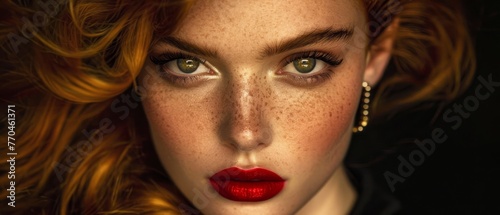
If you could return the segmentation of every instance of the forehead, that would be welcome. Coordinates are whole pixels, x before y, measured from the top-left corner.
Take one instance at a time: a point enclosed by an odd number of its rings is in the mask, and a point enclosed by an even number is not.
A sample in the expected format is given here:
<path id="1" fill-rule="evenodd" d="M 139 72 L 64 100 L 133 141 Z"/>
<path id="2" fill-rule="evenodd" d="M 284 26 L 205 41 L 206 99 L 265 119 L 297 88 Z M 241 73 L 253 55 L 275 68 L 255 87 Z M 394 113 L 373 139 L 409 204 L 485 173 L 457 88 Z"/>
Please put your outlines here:
<path id="1" fill-rule="evenodd" d="M 289 38 L 304 32 L 314 30 L 314 29 L 361 27 L 365 21 L 365 13 L 360 1 L 356 0 L 318 0 L 314 1 L 294 0 L 197 0 L 190 9 L 185 19 L 179 25 L 179 29 L 172 35 L 187 40 L 217 41 L 244 42 L 252 43 L 256 45 L 262 42 L 274 40 L 278 38 Z"/>

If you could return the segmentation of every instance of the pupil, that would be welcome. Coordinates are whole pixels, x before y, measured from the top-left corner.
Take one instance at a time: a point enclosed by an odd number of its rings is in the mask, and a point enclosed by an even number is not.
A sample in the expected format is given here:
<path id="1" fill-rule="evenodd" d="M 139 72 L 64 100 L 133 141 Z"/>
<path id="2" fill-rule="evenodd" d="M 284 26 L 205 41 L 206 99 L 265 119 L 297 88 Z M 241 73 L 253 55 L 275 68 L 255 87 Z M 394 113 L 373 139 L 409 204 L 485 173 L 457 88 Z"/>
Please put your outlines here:
<path id="1" fill-rule="evenodd" d="M 199 62 L 195 60 L 189 59 L 177 59 L 177 63 L 178 67 L 179 68 L 181 72 L 186 73 L 192 73 L 196 71 L 199 66 Z"/>
<path id="2" fill-rule="evenodd" d="M 316 63 L 316 60 L 313 58 L 305 58 L 303 59 L 296 60 L 293 62 L 296 70 L 301 73 L 307 73 L 311 72 L 314 68 Z"/>

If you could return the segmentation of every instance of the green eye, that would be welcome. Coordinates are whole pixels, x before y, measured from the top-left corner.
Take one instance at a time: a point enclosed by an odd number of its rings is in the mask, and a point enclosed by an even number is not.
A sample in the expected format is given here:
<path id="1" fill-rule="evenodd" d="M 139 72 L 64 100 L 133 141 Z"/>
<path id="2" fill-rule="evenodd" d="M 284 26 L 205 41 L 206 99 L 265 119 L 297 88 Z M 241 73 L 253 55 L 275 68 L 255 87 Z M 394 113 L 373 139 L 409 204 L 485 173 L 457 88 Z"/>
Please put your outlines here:
<path id="1" fill-rule="evenodd" d="M 296 70 L 301 73 L 308 73 L 312 71 L 315 68 L 316 64 L 316 59 L 312 58 L 302 58 L 293 61 L 293 64 Z"/>
<path id="2" fill-rule="evenodd" d="M 200 62 L 196 60 L 190 59 L 177 59 L 177 65 L 180 71 L 184 73 L 188 73 L 189 74 L 195 72 L 198 68 L 200 64 Z"/>

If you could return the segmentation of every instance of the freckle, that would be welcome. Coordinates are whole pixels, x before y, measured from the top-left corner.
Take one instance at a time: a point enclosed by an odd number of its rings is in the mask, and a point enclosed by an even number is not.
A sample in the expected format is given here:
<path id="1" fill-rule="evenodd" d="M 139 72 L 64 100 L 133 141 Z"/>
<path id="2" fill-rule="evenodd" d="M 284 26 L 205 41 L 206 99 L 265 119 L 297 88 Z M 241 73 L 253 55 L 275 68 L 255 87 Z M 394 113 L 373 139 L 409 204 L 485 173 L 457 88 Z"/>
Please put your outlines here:
<path id="1" fill-rule="evenodd" d="M 332 112 L 329 112 L 330 117 L 332 117 Z"/>
<path id="2" fill-rule="evenodd" d="M 276 116 L 276 120 L 279 120 L 281 118 L 277 117 Z"/>

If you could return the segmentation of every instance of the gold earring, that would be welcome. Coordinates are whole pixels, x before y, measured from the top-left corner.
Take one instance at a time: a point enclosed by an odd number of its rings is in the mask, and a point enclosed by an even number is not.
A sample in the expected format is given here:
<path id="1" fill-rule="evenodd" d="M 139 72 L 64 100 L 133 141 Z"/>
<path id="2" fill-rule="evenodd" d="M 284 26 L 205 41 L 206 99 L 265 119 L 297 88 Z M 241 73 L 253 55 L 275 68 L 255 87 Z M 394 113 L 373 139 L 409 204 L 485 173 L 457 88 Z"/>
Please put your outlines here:
<path id="1" fill-rule="evenodd" d="M 370 102 L 371 88 L 368 83 L 365 80 L 362 84 L 363 89 L 362 96 L 360 112 L 361 113 L 359 119 L 359 124 L 353 128 L 353 133 L 355 133 L 363 131 L 366 126 L 368 125 L 369 115 L 369 106 Z"/>

